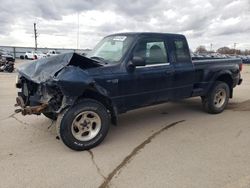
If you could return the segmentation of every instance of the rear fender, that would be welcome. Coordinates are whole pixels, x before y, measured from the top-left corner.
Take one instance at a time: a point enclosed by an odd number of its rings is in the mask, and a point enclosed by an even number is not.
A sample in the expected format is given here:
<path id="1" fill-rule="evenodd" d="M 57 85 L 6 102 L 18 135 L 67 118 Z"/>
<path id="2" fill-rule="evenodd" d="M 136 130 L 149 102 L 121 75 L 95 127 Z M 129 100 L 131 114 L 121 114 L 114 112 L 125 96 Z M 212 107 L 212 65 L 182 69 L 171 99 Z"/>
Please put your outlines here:
<path id="1" fill-rule="evenodd" d="M 210 80 L 212 80 L 209 84 L 208 89 L 207 87 L 207 92 L 209 92 L 213 87 L 215 82 L 218 81 L 222 81 L 228 84 L 228 85 L 230 89 L 230 98 L 232 98 L 233 94 L 233 86 L 232 88 L 233 82 L 232 73 L 228 70 L 223 70 L 214 75 L 212 79 Z"/>

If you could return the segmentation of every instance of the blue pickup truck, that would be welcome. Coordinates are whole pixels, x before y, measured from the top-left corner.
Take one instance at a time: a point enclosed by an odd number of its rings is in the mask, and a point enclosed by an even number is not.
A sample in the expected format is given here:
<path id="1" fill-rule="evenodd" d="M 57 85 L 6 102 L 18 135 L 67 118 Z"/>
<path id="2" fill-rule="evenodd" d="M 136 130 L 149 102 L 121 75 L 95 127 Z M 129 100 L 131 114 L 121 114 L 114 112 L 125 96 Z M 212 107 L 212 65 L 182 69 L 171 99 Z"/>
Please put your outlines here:
<path id="1" fill-rule="evenodd" d="M 65 145 L 74 150 L 86 150 L 94 147 L 101 143 L 107 134 L 111 123 L 116 124 L 118 115 L 127 111 L 142 107 L 185 98 L 200 96 L 205 111 L 212 114 L 221 113 L 227 106 L 229 99 L 233 97 L 233 88 L 242 83 L 241 77 L 242 63 L 240 59 L 212 59 L 192 61 L 190 55 L 188 44 L 185 36 L 177 34 L 153 33 L 120 33 L 107 36 L 102 39 L 90 53 L 84 56 L 73 53 L 68 53 L 28 63 L 18 69 L 19 74 L 16 85 L 19 90 L 16 100 L 16 112 L 20 112 L 24 115 L 31 114 L 42 114 L 51 119 L 56 120 L 58 134 Z"/>

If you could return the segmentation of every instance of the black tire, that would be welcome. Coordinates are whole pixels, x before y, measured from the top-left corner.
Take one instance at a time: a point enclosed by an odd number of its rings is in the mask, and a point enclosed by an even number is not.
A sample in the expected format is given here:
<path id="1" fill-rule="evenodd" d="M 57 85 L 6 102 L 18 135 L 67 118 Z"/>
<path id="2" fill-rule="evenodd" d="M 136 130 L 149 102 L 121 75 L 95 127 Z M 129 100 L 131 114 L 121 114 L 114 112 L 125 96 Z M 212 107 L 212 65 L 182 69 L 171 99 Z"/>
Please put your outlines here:
<path id="1" fill-rule="evenodd" d="M 12 65 L 6 65 L 6 68 L 5 66 L 4 71 L 11 73 L 14 71 L 14 66 Z"/>
<path id="2" fill-rule="evenodd" d="M 9 71 L 9 72 L 13 72 L 15 68 L 14 67 L 14 62 L 11 66 L 10 64 Z"/>
<path id="3" fill-rule="evenodd" d="M 54 121 L 55 120 L 57 120 L 57 114 L 52 112 L 47 112 L 43 113 L 44 116 Z"/>
<path id="4" fill-rule="evenodd" d="M 68 109 L 64 111 L 64 113 L 59 115 L 58 121 L 57 131 L 59 134 L 64 144 L 73 150 L 79 151 L 88 150 L 98 145 L 103 141 L 107 134 L 109 129 L 110 123 L 110 116 L 107 110 L 104 105 L 99 102 L 95 100 L 89 99 L 85 99 Z M 99 126 L 98 131 L 97 131 L 95 136 L 89 140 L 84 141 L 82 140 L 77 139 L 73 134 L 75 128 L 73 124 L 74 121 L 76 121 L 79 116 L 82 121 L 82 117 L 80 117 L 82 113 L 89 113 L 89 112 L 97 115 L 100 121 L 99 122 Z M 90 126 L 90 130 L 88 134 L 90 134 L 92 130 L 94 130 L 92 122 L 88 122 L 87 125 L 91 124 Z M 83 123 L 79 123 L 78 125 L 80 124 L 82 130 L 85 129 Z M 84 133 L 80 133 L 80 138 L 81 137 L 85 137 Z M 84 122 L 85 124 L 85 119 Z M 80 132 L 80 128 L 79 131 Z"/>
<path id="5" fill-rule="evenodd" d="M 207 112 L 211 114 L 217 114 L 223 112 L 227 105 L 229 100 L 230 93 L 230 89 L 227 83 L 219 81 L 216 81 L 214 85 L 210 91 L 207 96 L 203 96 L 202 99 L 202 101 L 203 109 Z M 220 99 L 216 100 L 218 96 L 217 97 L 218 93 L 223 99 Z M 219 94 L 219 92 L 225 93 L 223 95 Z M 217 101 L 221 101 L 221 103 L 219 102 Z"/>
<path id="6" fill-rule="evenodd" d="M 28 59 L 28 57 L 29 56 L 25 55 L 25 59 Z"/>
<path id="7" fill-rule="evenodd" d="M 11 73 L 15 70 L 13 69 L 15 68 L 11 67 L 7 69 L 7 72 Z"/>

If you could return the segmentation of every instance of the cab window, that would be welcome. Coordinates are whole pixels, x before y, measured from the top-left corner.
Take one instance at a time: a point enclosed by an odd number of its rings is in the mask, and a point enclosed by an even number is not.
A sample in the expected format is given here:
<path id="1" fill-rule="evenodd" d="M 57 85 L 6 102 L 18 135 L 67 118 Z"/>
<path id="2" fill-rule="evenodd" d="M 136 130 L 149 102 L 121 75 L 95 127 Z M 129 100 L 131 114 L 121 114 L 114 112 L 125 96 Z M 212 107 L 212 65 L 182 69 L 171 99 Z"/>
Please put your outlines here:
<path id="1" fill-rule="evenodd" d="M 175 40 L 174 42 L 175 50 L 175 54 L 177 63 L 186 63 L 190 62 L 190 56 L 187 44 L 186 44 L 185 40 Z"/>
<path id="2" fill-rule="evenodd" d="M 164 40 L 160 39 L 152 39 L 148 38 L 146 39 L 140 40 L 136 46 L 134 51 L 133 56 L 138 56 L 144 58 L 146 62 L 146 65 L 149 65 L 167 63 L 168 61 L 168 56 L 167 58 L 166 48 Z"/>

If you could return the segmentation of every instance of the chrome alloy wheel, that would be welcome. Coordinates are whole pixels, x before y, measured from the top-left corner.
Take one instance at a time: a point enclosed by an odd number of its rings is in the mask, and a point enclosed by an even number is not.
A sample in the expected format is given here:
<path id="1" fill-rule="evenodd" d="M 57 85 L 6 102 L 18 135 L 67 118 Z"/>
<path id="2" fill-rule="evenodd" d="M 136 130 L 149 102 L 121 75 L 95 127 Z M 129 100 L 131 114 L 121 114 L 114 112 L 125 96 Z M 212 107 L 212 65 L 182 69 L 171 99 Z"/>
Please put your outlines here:
<path id="1" fill-rule="evenodd" d="M 101 119 L 97 113 L 92 111 L 86 111 L 79 113 L 73 121 L 71 128 L 72 134 L 77 140 L 82 141 L 88 141 L 92 139 L 97 136 L 97 135 L 100 131 L 101 127 Z"/>
<path id="2" fill-rule="evenodd" d="M 226 91 L 224 89 L 220 89 L 215 93 L 214 100 L 214 104 L 216 108 L 221 108 L 224 104 L 226 100 Z"/>

